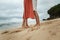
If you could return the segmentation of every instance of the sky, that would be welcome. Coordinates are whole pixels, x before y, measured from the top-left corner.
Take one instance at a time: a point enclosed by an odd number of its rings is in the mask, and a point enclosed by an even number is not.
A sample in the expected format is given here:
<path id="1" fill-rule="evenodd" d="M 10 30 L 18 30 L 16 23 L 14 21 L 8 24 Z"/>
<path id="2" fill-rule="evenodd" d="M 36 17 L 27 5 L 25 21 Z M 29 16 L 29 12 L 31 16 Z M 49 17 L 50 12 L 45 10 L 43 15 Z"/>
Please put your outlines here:
<path id="1" fill-rule="evenodd" d="M 0 17 L 5 17 L 9 16 L 7 17 L 17 16 L 22 17 L 23 15 L 24 3 L 23 4 L 24 0 L 0 0 Z M 41 19 L 48 18 L 49 16 L 47 13 L 48 10 L 55 5 L 59 4 L 60 2 L 60 0 L 38 0 L 38 2 L 37 6 L 38 4 L 37 9 L 39 16 Z"/>

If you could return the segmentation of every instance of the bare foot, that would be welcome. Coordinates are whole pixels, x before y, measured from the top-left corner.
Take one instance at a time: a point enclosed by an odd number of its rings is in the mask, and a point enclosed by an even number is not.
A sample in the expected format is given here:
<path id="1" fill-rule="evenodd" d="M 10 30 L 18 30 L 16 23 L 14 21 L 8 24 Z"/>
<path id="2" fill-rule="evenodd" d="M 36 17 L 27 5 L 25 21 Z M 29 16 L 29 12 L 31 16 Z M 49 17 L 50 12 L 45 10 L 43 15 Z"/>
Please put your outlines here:
<path id="1" fill-rule="evenodd" d="M 35 29 L 39 29 L 40 28 L 40 24 L 36 24 L 35 26 L 34 24 Z"/>
<path id="2" fill-rule="evenodd" d="M 23 30 L 25 28 L 29 28 L 29 26 L 22 26 Z"/>
<path id="3" fill-rule="evenodd" d="M 28 32 L 40 29 L 40 24 L 37 24 L 32 27 L 31 26 L 29 30 L 28 31 Z"/>
<path id="4" fill-rule="evenodd" d="M 35 26 L 34 24 L 34 28 L 36 26 L 40 26 L 40 24 L 36 24 Z"/>
<path id="5" fill-rule="evenodd" d="M 28 31 L 28 32 L 40 29 L 40 24 L 38 25 L 37 23 L 35 26 L 30 28 Z"/>

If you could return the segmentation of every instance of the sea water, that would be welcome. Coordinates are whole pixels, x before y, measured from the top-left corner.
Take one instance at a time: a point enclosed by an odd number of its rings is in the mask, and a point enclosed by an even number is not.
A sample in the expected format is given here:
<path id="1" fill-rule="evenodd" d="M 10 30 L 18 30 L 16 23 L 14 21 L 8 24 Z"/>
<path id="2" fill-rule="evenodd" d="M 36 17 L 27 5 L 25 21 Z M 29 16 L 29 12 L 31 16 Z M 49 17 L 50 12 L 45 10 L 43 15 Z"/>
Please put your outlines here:
<path id="1" fill-rule="evenodd" d="M 21 26 L 22 22 L 22 18 L 20 17 L 0 17 L 0 29 L 2 30 L 3 29 L 7 29 L 15 27 L 15 28 L 19 26 Z M 6 16 L 7 16 L 7 15 L 6 14 Z"/>

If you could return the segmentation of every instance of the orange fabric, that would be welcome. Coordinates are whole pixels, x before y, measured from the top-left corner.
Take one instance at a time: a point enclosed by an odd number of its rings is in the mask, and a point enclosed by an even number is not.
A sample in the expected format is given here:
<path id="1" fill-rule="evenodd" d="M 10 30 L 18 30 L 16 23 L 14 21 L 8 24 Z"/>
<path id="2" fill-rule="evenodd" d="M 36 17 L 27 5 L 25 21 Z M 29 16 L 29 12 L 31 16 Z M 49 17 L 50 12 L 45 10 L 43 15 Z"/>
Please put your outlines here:
<path id="1" fill-rule="evenodd" d="M 32 0 L 24 0 L 24 13 L 23 18 L 30 18 L 34 19 L 34 15 L 33 8 Z"/>

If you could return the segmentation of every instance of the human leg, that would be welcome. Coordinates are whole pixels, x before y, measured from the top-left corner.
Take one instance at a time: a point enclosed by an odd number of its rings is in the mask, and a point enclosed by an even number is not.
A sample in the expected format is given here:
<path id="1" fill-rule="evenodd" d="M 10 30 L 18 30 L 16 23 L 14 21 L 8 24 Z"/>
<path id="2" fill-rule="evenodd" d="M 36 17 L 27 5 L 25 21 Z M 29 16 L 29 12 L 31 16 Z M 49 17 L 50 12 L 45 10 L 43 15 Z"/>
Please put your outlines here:
<path id="1" fill-rule="evenodd" d="M 36 20 L 36 25 L 34 26 L 40 26 L 40 22 L 39 17 L 37 11 L 34 11 L 34 13 Z"/>
<path id="2" fill-rule="evenodd" d="M 29 28 L 27 21 L 27 19 L 23 18 L 23 22 L 22 27 L 25 28 Z"/>

